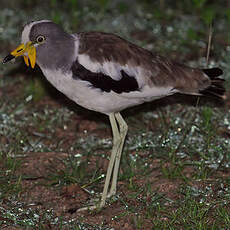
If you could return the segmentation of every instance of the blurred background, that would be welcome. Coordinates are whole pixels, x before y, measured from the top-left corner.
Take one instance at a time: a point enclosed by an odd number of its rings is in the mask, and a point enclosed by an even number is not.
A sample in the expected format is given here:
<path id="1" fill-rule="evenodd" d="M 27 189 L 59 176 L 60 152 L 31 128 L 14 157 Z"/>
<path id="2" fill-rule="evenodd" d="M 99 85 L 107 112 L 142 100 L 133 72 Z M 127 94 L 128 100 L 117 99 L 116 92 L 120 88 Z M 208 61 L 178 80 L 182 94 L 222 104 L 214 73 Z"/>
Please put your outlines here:
<path id="1" fill-rule="evenodd" d="M 111 135 L 109 123 L 105 116 L 84 109 L 71 102 L 48 83 L 37 66 L 34 70 L 27 68 L 20 57 L 13 63 L 5 65 L 0 64 L 0 229 L 229 229 L 230 198 L 230 103 L 229 99 L 230 79 L 230 0 L 186 0 L 182 1 L 166 0 L 44 0 L 1 0 L 0 15 L 0 60 L 20 44 L 20 38 L 23 25 L 32 20 L 50 19 L 61 25 L 70 33 L 95 30 L 117 34 L 142 47 L 193 67 L 219 67 L 223 69 L 227 96 L 225 103 L 211 103 L 202 98 L 193 98 L 189 105 L 182 103 L 176 104 L 170 100 L 146 104 L 139 109 L 133 108 L 123 113 L 130 128 L 124 151 L 119 179 L 118 195 L 105 210 L 99 213 L 78 214 L 75 210 L 85 204 L 90 195 L 81 188 L 85 188 L 93 194 L 101 192 L 111 147 Z M 209 39 L 211 44 L 208 62 L 207 55 Z"/>

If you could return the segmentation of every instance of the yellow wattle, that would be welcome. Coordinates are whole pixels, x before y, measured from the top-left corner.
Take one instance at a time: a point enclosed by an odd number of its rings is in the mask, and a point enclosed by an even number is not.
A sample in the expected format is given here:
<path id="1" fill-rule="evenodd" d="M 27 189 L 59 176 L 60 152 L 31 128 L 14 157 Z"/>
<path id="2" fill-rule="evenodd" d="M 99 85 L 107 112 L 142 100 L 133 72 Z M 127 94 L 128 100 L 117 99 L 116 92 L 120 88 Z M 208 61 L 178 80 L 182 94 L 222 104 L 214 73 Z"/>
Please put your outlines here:
<path id="1" fill-rule="evenodd" d="M 34 68 L 36 63 L 36 50 L 34 46 L 30 46 L 27 52 L 28 52 L 29 60 L 30 58 L 31 67 Z"/>
<path id="2" fill-rule="evenodd" d="M 25 64 L 28 66 L 29 66 L 29 60 L 27 56 L 23 56 Z"/>

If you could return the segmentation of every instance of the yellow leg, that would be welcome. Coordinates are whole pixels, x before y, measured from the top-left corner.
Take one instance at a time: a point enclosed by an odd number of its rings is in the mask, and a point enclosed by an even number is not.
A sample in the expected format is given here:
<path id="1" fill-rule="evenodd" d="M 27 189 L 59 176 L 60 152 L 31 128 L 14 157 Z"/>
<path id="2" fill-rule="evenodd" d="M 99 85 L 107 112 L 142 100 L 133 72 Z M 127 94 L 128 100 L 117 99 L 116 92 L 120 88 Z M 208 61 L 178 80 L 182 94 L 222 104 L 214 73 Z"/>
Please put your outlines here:
<path id="1" fill-rule="evenodd" d="M 120 136 L 116 121 L 115 114 L 111 114 L 109 117 L 112 129 L 113 137 L 113 146 L 110 159 L 109 165 L 107 171 L 106 178 L 102 195 L 101 200 L 100 207 L 102 207 L 105 205 L 105 201 L 107 197 L 108 192 L 108 188 L 110 183 L 112 171 L 114 167 L 115 160 L 120 144 Z"/>
<path id="2" fill-rule="evenodd" d="M 115 163 L 113 171 L 112 185 L 111 186 L 110 191 L 108 195 L 109 197 L 115 195 L 117 190 L 117 180 L 119 171 L 120 161 L 124 144 L 128 129 L 128 127 L 126 123 L 122 117 L 120 113 L 116 113 L 115 116 L 117 121 L 119 125 L 120 135 L 120 145 L 117 152 L 116 157 Z"/>
<path id="3" fill-rule="evenodd" d="M 118 175 L 121 156 L 124 143 L 125 139 L 128 129 L 128 127 L 126 123 L 120 114 L 120 113 L 113 113 L 109 115 L 110 123 L 112 128 L 113 138 L 113 146 L 110 159 L 109 164 L 107 171 L 106 176 L 104 187 L 99 207 L 101 208 L 105 206 L 105 204 L 106 198 L 116 194 L 117 181 Z M 78 209 L 78 211 L 90 210 L 94 210 L 98 206 L 94 205 L 92 206 L 86 207 Z M 110 192 L 108 194 L 108 190 L 110 182 L 112 183 L 110 188 Z M 113 173 L 112 182 L 111 181 L 111 177 L 113 171 Z M 119 130 L 117 125 L 117 124 L 119 125 Z"/>

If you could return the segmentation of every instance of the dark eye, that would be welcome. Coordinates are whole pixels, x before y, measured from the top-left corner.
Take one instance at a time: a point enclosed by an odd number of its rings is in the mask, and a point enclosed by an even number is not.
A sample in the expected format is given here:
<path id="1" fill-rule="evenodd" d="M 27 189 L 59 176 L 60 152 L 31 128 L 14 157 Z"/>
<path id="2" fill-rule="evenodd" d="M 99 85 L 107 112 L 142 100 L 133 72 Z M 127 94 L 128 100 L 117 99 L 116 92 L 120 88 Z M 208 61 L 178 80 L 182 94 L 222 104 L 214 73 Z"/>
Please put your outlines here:
<path id="1" fill-rule="evenodd" d="M 40 35 L 36 38 L 36 42 L 39 43 L 43 43 L 45 41 L 45 37 L 41 35 Z"/>

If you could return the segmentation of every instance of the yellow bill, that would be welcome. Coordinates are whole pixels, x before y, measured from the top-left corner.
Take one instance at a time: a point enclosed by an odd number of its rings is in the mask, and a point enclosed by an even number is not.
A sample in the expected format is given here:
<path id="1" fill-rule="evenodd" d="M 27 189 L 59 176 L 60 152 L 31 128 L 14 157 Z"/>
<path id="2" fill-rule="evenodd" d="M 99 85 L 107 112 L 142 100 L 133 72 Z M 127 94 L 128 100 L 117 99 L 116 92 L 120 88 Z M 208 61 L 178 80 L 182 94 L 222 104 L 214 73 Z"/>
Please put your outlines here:
<path id="1" fill-rule="evenodd" d="M 33 43 L 29 41 L 25 44 L 22 44 L 20 45 L 13 51 L 7 56 L 4 58 L 3 63 L 5 63 L 9 61 L 14 58 L 21 56 L 23 56 L 24 60 L 26 65 L 29 66 L 29 62 L 30 60 L 31 67 L 34 68 L 36 61 L 36 48 L 35 48 Z"/>

